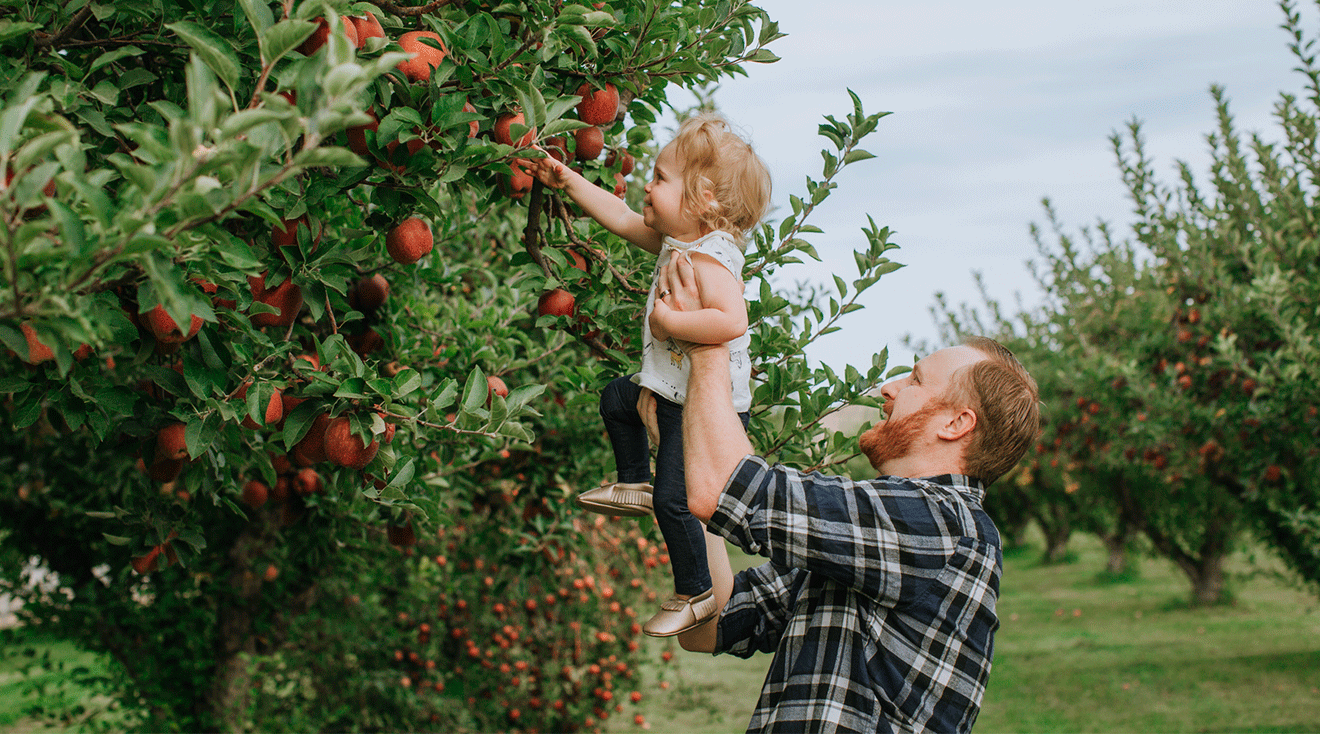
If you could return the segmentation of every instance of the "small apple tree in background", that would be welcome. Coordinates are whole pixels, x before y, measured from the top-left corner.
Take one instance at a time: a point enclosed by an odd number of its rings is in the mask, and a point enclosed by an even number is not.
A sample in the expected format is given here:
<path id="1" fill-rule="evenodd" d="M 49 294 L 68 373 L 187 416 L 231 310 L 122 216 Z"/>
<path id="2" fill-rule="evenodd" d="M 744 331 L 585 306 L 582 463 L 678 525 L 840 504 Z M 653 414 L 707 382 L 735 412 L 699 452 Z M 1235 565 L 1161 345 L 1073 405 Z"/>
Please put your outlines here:
<path id="1" fill-rule="evenodd" d="M 1057 460 L 1074 480 L 1086 506 L 1103 508 L 1104 529 L 1116 539 L 1139 527 L 1157 553 L 1172 560 L 1192 581 L 1194 603 L 1216 603 L 1230 598 L 1222 562 L 1251 529 L 1311 586 L 1320 580 L 1320 394 L 1317 381 L 1320 288 L 1315 211 L 1320 75 L 1293 3 L 1283 1 L 1284 25 L 1306 86 L 1302 95 L 1283 94 L 1275 109 L 1279 142 L 1237 131 L 1222 89 L 1213 87 L 1217 127 L 1207 136 L 1212 162 L 1205 182 L 1180 161 L 1176 184 L 1161 183 L 1135 122 L 1112 140 L 1121 175 L 1135 206 L 1131 240 L 1117 241 L 1103 225 L 1080 246 L 1049 216 L 1056 242 L 1041 245 L 1040 281 L 1048 298 L 1040 311 L 1003 316 L 994 307 L 992 330 L 1010 340 L 1039 379 L 1052 426 L 1024 471 L 1034 473 Z M 952 314 L 946 321 L 954 331 L 963 331 L 970 320 Z"/>
<path id="2" fill-rule="evenodd" d="M 526 178 L 520 161 L 543 154 L 532 143 L 572 157 L 588 177 L 636 201 L 670 85 L 695 88 L 776 58 L 765 46 L 781 35 L 761 10 L 744 2 L 479 3 L 217 2 L 73 5 L 44 0 L 0 13 L 0 341 L 4 342 L 0 531 L 5 590 L 24 598 L 23 620 L 110 656 L 116 729 L 573 729 L 598 727 L 637 691 L 640 621 L 668 582 L 666 555 L 651 524 L 583 516 L 568 500 L 606 476 L 612 464 L 594 406 L 607 380 L 634 369 L 650 262 Z M 869 225 L 852 284 L 782 291 L 771 280 L 812 251 L 808 216 L 832 191 L 843 168 L 871 156 L 857 145 L 878 123 L 855 98 L 844 120 L 826 117 L 824 167 L 778 224 L 758 230 L 747 261 L 756 374 L 753 440 L 766 455 L 804 467 L 827 467 L 851 451 L 844 435 L 823 430 L 820 420 L 882 381 L 884 354 L 862 369 L 809 368 L 801 350 L 858 306 L 857 296 L 890 270 L 888 230 Z M 26 582 L 31 568 L 53 572 L 57 591 Z"/>

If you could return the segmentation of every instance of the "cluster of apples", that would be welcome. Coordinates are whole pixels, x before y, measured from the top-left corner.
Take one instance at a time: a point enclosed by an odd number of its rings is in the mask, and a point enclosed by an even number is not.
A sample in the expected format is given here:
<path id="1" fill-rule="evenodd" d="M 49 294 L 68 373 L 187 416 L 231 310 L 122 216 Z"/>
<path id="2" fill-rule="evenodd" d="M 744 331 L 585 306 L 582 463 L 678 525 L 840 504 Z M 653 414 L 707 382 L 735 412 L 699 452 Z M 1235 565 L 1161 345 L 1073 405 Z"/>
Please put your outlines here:
<path id="1" fill-rule="evenodd" d="M 597 89 L 584 82 L 575 93 L 582 98 L 576 108 L 578 119 L 589 126 L 573 130 L 573 146 L 569 146 L 567 138 L 558 135 L 544 140 L 545 151 L 553 158 L 568 165 L 596 160 L 604 150 L 605 144 L 604 128 L 615 123 L 620 110 L 620 96 L 614 83 L 606 83 L 603 88 Z M 513 125 L 526 125 L 521 110 L 502 115 L 496 121 L 490 134 L 496 142 L 517 147 L 526 147 L 536 141 L 536 128 L 530 129 L 515 142 L 511 132 Z M 515 158 L 510 163 L 510 172 L 505 188 L 511 198 L 520 198 L 531 189 L 534 181 L 526 159 Z M 625 150 L 611 151 L 605 161 L 605 166 L 612 166 L 621 159 L 620 170 L 615 176 L 614 194 L 622 198 L 626 192 L 626 176 L 631 174 L 635 166 L 635 158 Z"/>

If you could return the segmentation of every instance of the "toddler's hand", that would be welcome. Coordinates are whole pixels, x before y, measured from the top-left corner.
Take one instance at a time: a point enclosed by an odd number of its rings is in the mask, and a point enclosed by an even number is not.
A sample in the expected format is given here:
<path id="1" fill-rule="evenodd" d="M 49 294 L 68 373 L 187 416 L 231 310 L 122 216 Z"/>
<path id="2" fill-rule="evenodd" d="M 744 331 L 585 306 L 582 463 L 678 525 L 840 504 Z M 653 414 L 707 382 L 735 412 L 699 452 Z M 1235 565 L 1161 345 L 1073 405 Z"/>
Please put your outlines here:
<path id="1" fill-rule="evenodd" d="M 531 160 L 530 172 L 546 186 L 555 189 L 563 189 L 567 186 L 569 170 L 564 164 L 552 158 L 547 158 Z"/>
<path id="2" fill-rule="evenodd" d="M 671 310 L 663 299 L 657 298 L 652 311 L 648 320 L 651 331 L 654 339 L 660 342 L 666 341 L 670 336 L 669 332 L 664 327 L 662 322 L 667 312 Z"/>

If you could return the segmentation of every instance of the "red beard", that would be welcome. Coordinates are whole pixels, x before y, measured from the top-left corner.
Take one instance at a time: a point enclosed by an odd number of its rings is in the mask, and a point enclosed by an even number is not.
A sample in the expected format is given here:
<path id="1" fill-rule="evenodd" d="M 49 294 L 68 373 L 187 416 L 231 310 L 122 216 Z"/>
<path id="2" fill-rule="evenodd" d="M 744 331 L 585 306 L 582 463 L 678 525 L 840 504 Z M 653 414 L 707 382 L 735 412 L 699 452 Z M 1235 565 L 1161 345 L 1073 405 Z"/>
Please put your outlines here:
<path id="1" fill-rule="evenodd" d="M 930 417 L 944 409 L 945 405 L 936 403 L 925 406 L 913 414 L 900 418 L 881 421 L 859 437 L 859 448 L 868 459 L 874 469 L 880 472 L 885 463 L 909 455 L 918 438 L 927 430 Z"/>

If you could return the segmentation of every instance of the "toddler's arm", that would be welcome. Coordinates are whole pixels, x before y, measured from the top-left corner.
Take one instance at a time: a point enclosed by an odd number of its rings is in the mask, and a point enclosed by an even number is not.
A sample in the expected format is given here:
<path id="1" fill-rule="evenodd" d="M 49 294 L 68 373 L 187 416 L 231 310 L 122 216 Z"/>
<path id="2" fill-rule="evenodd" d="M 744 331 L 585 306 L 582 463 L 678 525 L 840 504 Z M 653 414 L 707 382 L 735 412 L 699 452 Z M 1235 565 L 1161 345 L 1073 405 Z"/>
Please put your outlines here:
<path id="1" fill-rule="evenodd" d="M 650 327 L 654 337 L 662 341 L 671 337 L 699 344 L 723 344 L 746 333 L 748 325 L 746 305 L 743 295 L 743 284 L 726 268 L 711 256 L 697 252 L 690 255 L 701 301 L 701 309 L 693 311 L 677 311 L 657 297 L 650 319 Z M 673 257 L 682 257 L 681 253 L 675 252 Z"/>
<path id="2" fill-rule="evenodd" d="M 566 165 L 551 158 L 531 160 L 531 171 L 546 186 L 565 191 L 590 216 L 612 233 L 653 254 L 659 254 L 663 239 L 659 233 L 645 224 L 642 215 L 630 209 L 624 201 L 589 181 Z"/>

